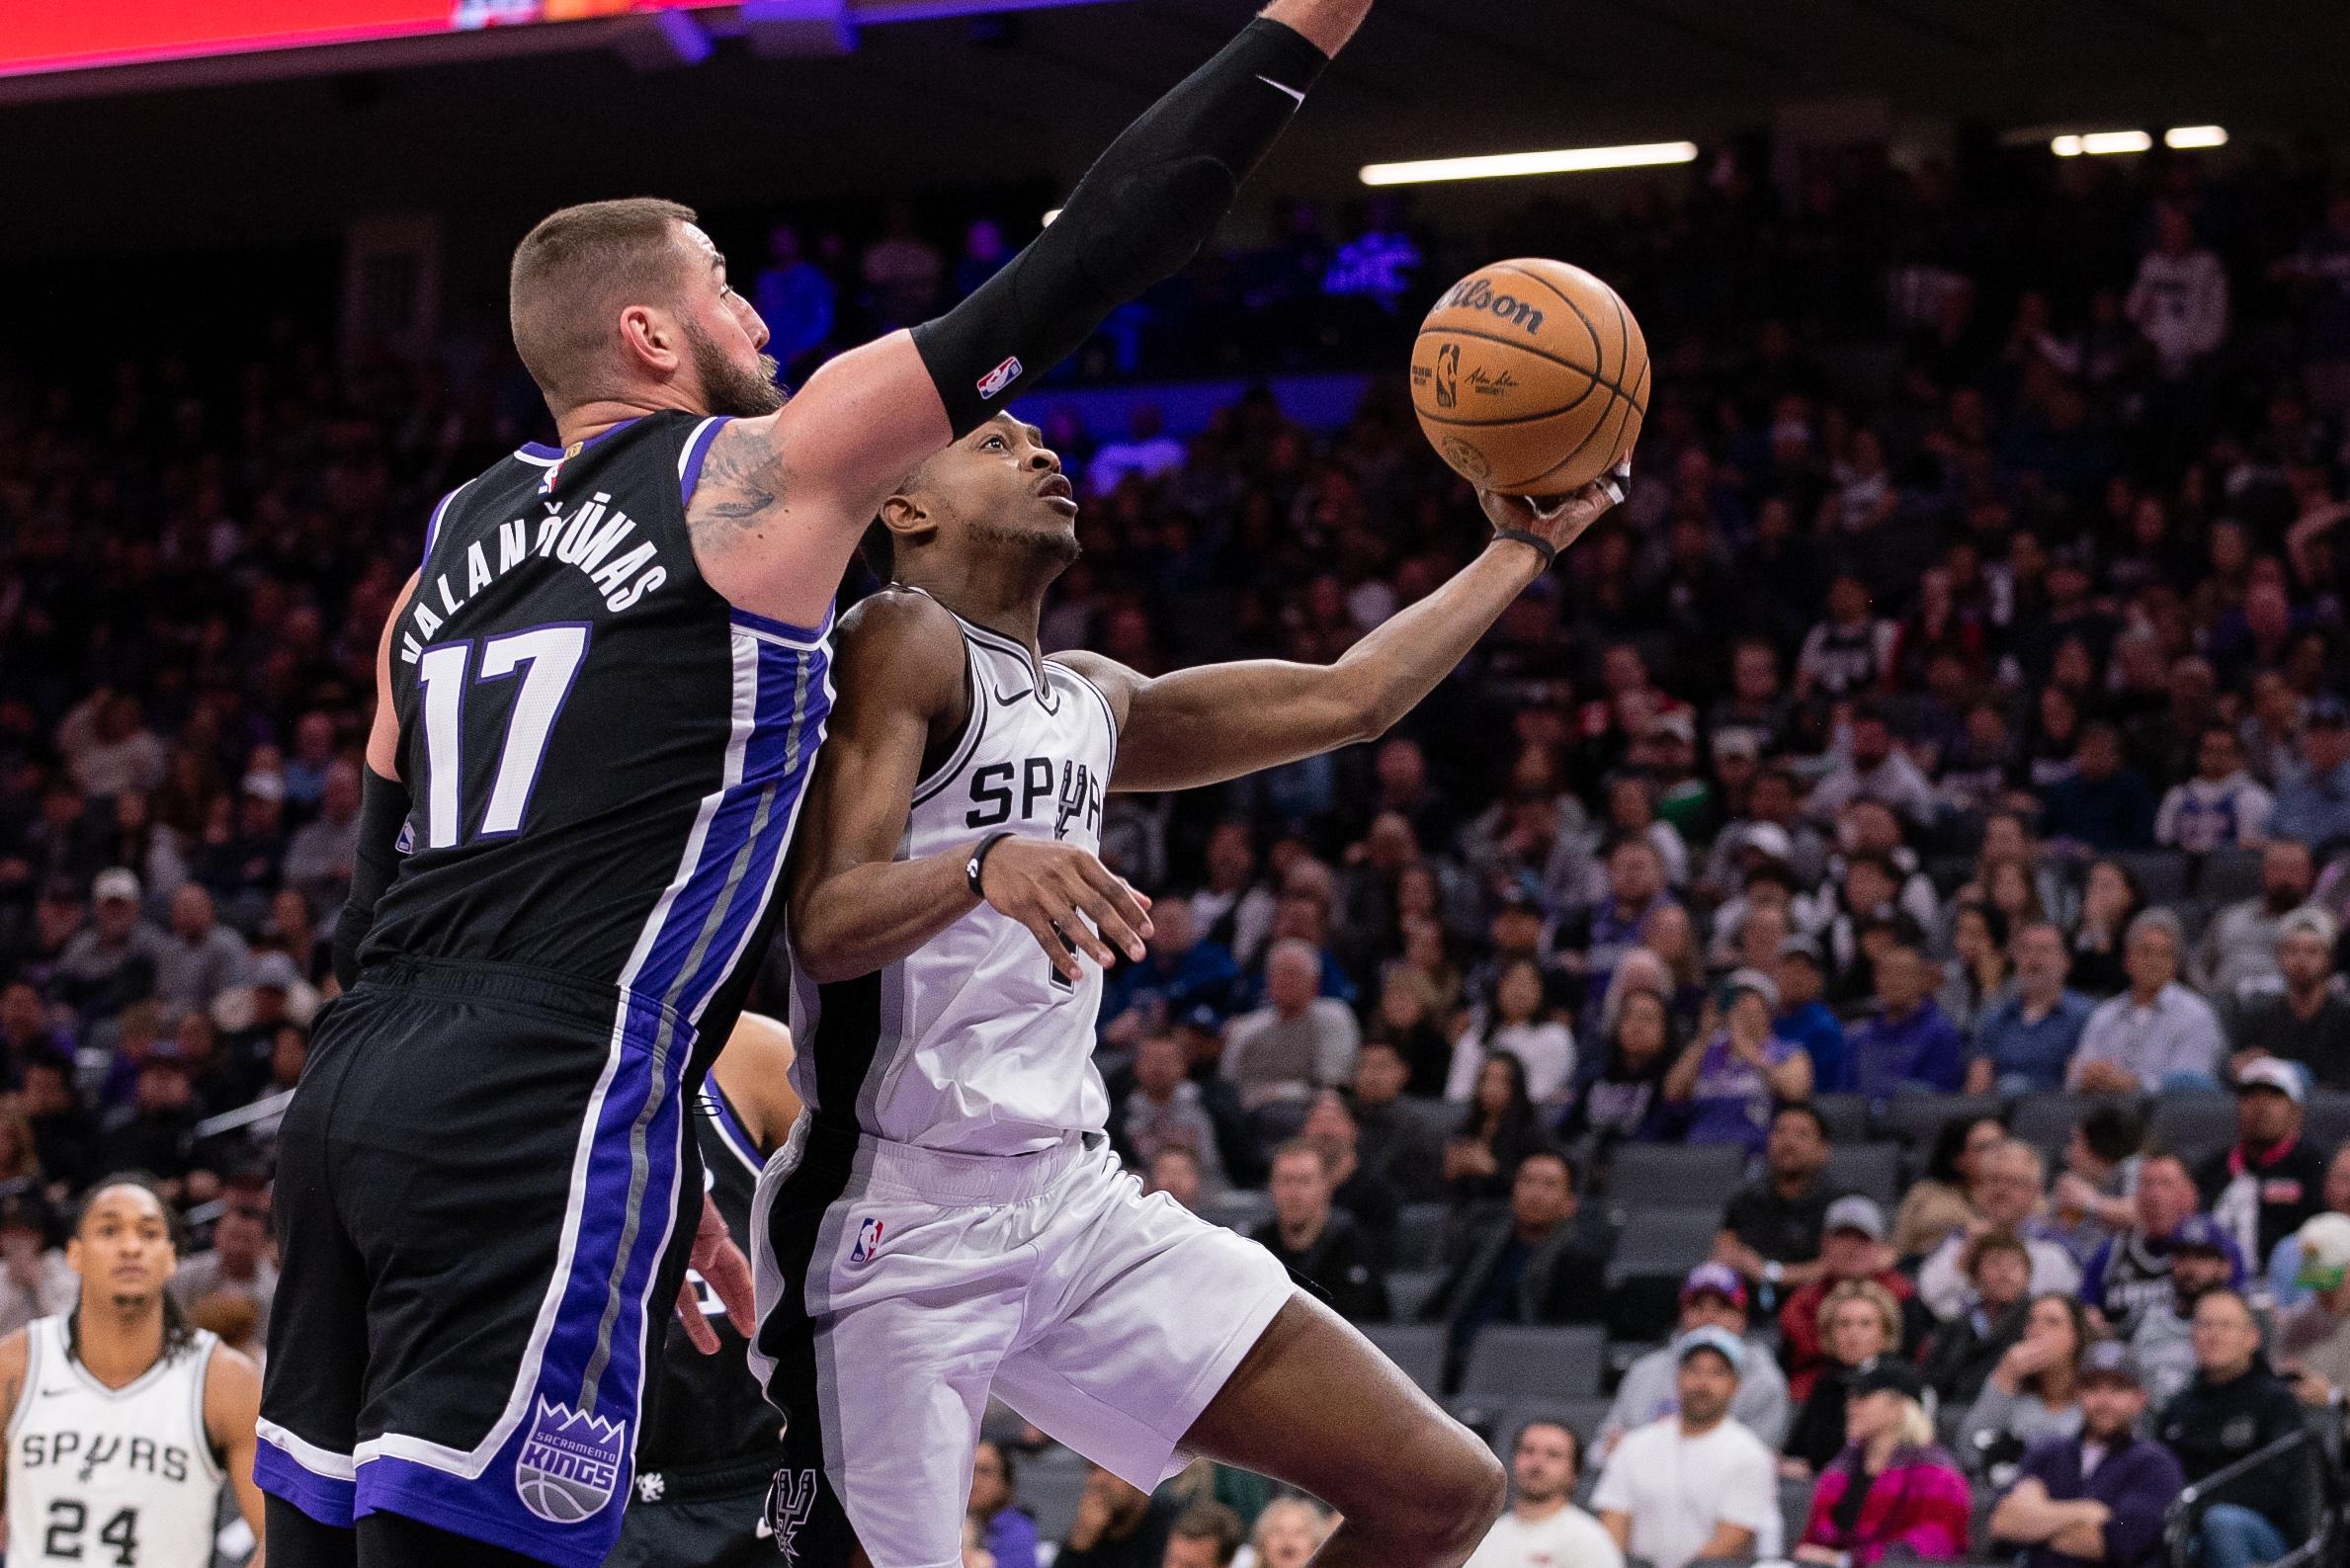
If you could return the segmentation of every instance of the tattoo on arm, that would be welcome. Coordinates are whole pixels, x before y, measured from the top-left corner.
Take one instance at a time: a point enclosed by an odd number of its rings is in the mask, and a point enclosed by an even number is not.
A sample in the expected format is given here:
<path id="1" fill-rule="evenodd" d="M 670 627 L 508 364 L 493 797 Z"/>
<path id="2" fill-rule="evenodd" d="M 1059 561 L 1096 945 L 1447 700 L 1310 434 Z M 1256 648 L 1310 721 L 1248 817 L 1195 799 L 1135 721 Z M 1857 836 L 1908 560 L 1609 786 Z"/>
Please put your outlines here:
<path id="1" fill-rule="evenodd" d="M 734 421 L 723 427 L 712 441 L 688 513 L 689 534 L 697 549 L 721 549 L 758 526 L 776 505 L 781 486 L 780 459 L 771 442 L 771 429 L 766 421 Z"/>

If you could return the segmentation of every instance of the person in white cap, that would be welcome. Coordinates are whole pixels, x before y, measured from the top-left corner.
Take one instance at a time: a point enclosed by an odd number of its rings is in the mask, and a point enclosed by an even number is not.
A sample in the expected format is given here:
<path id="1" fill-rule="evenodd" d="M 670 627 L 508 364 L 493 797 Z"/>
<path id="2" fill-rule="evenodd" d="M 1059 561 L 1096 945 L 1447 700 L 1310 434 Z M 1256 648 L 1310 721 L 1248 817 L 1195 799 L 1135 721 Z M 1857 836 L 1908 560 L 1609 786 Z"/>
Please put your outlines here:
<path id="1" fill-rule="evenodd" d="M 119 866 L 100 872 L 92 883 L 92 922 L 67 942 L 57 959 L 54 990 L 58 999 L 75 1008 L 87 1024 L 112 1019 L 126 1007 L 151 995 L 163 947 L 162 933 L 140 915 L 141 888 L 136 874 Z"/>
<path id="2" fill-rule="evenodd" d="M 2338 932 L 2334 920 L 2318 908 L 2305 907 L 2291 912 L 2279 924 L 2275 947 L 2276 974 L 2240 985 L 2222 1010 L 2237 1070 L 2256 1056 L 2269 1055 L 2301 1062 L 2320 1089 L 2350 1089 L 2350 997 L 2334 984 L 2334 950 Z"/>
<path id="3" fill-rule="evenodd" d="M 2239 1140 L 2230 1148 L 2206 1160 L 2195 1175 L 2208 1211 L 2226 1229 L 2244 1259 L 2265 1260 L 2280 1241 L 2320 1210 L 2326 1156 L 2302 1137 L 2307 1085 L 2301 1068 L 2272 1056 L 2247 1063 L 2235 1078 Z"/>
<path id="4" fill-rule="evenodd" d="M 1784 1534 L 1772 1451 L 1727 1414 L 1750 1350 L 1727 1328 L 1709 1324 L 1676 1338 L 1678 1410 L 1626 1436 L 1611 1457 L 1591 1499 L 1602 1525 L 1626 1556 L 1644 1559 L 1655 1568 L 1681 1568 L 1699 1558 L 1772 1558 L 1781 1555 Z"/>
<path id="5" fill-rule="evenodd" d="M 2350 1387 L 2350 1216 L 2330 1211 L 2310 1218 L 2296 1232 L 2301 1250 L 2297 1280 L 2314 1293 L 2279 1318 L 2276 1334 L 2277 1366 L 2306 1405 L 2324 1406 Z"/>

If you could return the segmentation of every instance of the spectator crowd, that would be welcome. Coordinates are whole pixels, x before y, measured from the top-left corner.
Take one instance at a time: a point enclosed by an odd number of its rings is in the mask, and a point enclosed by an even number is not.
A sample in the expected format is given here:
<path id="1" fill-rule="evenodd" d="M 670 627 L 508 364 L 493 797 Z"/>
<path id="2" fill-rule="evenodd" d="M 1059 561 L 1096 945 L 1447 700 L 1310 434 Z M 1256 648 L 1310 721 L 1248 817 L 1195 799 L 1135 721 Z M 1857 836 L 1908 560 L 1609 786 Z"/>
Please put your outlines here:
<path id="1" fill-rule="evenodd" d="M 1331 242 L 1305 206 L 1270 250 L 1211 257 L 1088 348 L 1088 374 L 1310 367 L 1391 339 L 1454 253 L 1562 253 L 1611 276 L 1644 318 L 1661 366 L 1632 493 L 1390 738 L 1209 791 L 1112 801 L 1105 858 L 1157 899 L 1149 955 L 1111 975 L 1099 1027 L 1117 1147 L 1170 1198 L 1246 1227 L 1351 1319 L 1435 1332 L 1431 1384 L 1464 1400 L 1500 1330 L 1596 1325 L 1611 1404 L 1506 1431 L 1516 1491 L 1478 1565 L 1789 1554 L 1829 1565 L 2024 1550 L 2039 1565 L 2158 1562 L 2165 1503 L 2225 1472 L 2195 1535 L 2203 1568 L 2273 1561 L 2317 1526 L 2303 1453 L 2227 1472 L 2339 1405 L 2350 1367 L 2350 1000 L 2341 978 L 2350 891 L 2350 201 L 2314 160 L 1905 172 L 1855 160 L 1784 194 L 1726 155 L 1684 190 L 1642 186 L 1609 216 L 1539 204 L 1474 245 L 1422 234 L 1384 206 Z M 210 1325 L 251 1345 L 270 1311 L 269 1134 L 330 981 L 323 938 L 350 875 L 374 649 L 434 497 L 533 432 L 496 354 L 410 368 L 326 350 L 289 319 L 222 361 L 146 343 L 115 364 L 0 364 L 0 1327 L 63 1304 L 57 1206 L 102 1170 L 151 1170 L 210 1229 L 180 1283 Z M 1385 375 L 1340 429 L 1307 431 L 1260 387 L 1179 437 L 1146 408 L 1128 431 L 1088 431 L 1048 392 L 1033 410 L 1086 493 L 1085 550 L 1049 607 L 1047 648 L 1093 646 L 1144 672 L 1246 654 L 1327 661 L 1470 556 L 1484 525 L 1414 431 Z M 954 261 L 906 209 L 859 252 L 777 225 L 755 294 L 794 368 L 975 287 L 1008 253 L 1001 225 L 972 224 Z M 1057 1553 L 1066 1564 L 1302 1563 L 1329 1521 L 1210 1468 L 1156 1498 L 1090 1476 Z M 974 1477 L 971 1553 L 1027 1568 L 1052 1549 L 1015 1503 L 1016 1432 Z M 1229 324 L 1280 319 L 1293 334 L 1247 363 Z"/>

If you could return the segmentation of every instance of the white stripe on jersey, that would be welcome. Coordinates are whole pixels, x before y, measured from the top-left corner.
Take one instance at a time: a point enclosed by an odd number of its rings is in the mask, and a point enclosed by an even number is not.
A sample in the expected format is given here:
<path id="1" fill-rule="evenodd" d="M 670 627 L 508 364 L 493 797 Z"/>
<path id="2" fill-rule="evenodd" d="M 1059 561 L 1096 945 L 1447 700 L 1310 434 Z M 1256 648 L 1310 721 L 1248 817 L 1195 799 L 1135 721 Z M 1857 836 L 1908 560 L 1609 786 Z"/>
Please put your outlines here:
<path id="1" fill-rule="evenodd" d="M 1104 977 L 1097 965 L 1081 956 L 1082 980 L 1062 983 L 1025 926 L 983 905 L 879 976 L 878 1038 L 852 1041 L 821 1024 L 821 990 L 794 958 L 791 1021 L 796 1036 L 825 1053 L 873 1047 L 854 1107 L 826 1108 L 881 1138 L 939 1149 L 998 1155 L 1033 1151 L 1105 1125 L 1109 1100 L 1091 1056 Z M 963 622 L 970 688 L 970 717 L 948 760 L 918 784 L 896 860 L 932 856 L 1000 829 L 1099 852 L 1102 815 L 1116 755 L 1115 724 L 1107 699 L 1088 680 L 1051 660 L 1033 666 L 1024 647 L 987 629 Z M 802 1050 L 794 1081 L 812 1111 L 818 1107 L 814 1050 Z"/>

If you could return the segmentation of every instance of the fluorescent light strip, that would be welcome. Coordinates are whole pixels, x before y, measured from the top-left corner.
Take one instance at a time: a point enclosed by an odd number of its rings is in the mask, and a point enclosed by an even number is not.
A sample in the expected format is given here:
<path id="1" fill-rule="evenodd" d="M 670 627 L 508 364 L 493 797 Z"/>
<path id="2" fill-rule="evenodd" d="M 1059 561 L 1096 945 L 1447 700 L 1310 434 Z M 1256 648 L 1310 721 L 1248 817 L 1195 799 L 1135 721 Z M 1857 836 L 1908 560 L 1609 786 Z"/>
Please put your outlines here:
<path id="1" fill-rule="evenodd" d="M 2174 126 L 2165 131 L 2163 139 L 2166 146 L 2175 150 L 2209 149 L 2224 146 L 2228 142 L 2227 132 L 2222 125 Z"/>
<path id="2" fill-rule="evenodd" d="M 2153 145 L 2151 136 L 2142 129 L 2058 135 L 2050 142 L 2051 152 L 2059 157 L 2144 153 Z"/>
<path id="3" fill-rule="evenodd" d="M 1693 141 L 1656 143 L 1475 156 L 1367 165 L 1359 172 L 1363 184 L 1374 187 L 1583 172 L 1691 163 L 1700 151 Z"/>

